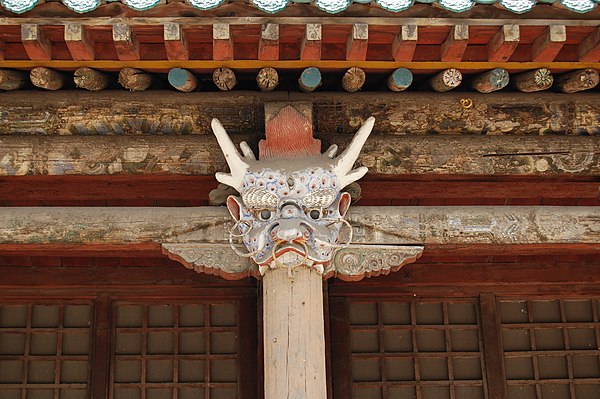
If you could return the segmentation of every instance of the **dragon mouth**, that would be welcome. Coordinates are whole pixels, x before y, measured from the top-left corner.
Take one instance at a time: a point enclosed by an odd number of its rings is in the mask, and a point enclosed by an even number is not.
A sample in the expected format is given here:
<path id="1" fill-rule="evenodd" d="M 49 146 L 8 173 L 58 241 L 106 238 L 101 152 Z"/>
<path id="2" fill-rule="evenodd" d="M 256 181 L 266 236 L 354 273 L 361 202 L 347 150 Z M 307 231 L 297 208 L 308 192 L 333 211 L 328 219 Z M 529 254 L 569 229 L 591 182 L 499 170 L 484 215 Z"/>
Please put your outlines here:
<path id="1" fill-rule="evenodd" d="M 261 266 L 282 267 L 293 268 L 304 264 L 310 266 L 319 262 L 310 258 L 308 247 L 304 240 L 296 240 L 291 242 L 283 241 L 276 243 L 271 252 L 271 255 L 265 261 L 261 262 Z"/>

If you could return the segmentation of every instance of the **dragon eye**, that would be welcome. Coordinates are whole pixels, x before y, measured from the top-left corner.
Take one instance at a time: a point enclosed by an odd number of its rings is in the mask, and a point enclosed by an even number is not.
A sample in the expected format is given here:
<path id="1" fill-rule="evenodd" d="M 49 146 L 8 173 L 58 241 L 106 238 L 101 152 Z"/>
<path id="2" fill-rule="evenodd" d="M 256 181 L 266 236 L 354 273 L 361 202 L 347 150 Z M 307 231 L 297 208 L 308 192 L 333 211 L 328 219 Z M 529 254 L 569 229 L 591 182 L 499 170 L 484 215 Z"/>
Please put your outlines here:
<path id="1" fill-rule="evenodd" d="M 314 220 L 318 220 L 321 216 L 321 211 L 316 209 L 314 209 L 309 212 L 309 214 L 310 218 Z"/>
<path id="2" fill-rule="evenodd" d="M 266 221 L 272 218 L 272 213 L 271 211 L 267 209 L 264 209 L 260 211 L 259 215 L 259 219 L 262 221 Z"/>

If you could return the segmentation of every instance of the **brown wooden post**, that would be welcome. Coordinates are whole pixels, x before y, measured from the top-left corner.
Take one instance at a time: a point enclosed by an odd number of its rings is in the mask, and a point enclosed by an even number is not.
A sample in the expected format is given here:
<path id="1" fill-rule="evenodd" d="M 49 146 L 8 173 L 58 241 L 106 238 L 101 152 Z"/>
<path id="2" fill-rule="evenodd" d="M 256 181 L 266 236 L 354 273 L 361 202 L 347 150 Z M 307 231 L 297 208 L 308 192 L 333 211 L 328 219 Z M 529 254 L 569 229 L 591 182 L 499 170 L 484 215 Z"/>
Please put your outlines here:
<path id="1" fill-rule="evenodd" d="M 295 269 L 290 277 L 286 268 L 278 268 L 267 271 L 263 278 L 263 320 L 264 342 L 264 378 L 265 398 L 288 398 L 325 399 L 327 395 L 325 360 L 325 338 L 323 308 L 323 277 L 315 268 L 301 266 Z"/>

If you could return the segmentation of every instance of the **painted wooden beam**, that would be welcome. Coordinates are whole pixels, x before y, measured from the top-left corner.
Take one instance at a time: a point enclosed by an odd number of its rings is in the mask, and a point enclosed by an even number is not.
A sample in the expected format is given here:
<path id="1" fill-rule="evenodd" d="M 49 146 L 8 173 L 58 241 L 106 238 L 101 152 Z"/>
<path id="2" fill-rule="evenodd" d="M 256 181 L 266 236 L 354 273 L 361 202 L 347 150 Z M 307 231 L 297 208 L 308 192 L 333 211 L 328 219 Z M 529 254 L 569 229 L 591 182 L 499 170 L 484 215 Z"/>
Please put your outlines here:
<path id="1" fill-rule="evenodd" d="M 43 31 L 41 31 L 40 25 L 34 24 L 23 24 L 21 27 L 21 41 L 30 59 L 36 61 L 44 61 L 52 59 L 52 47 L 51 43 Z"/>
<path id="2" fill-rule="evenodd" d="M 507 86 L 509 84 L 510 76 L 508 72 L 502 68 L 497 68 L 490 71 L 485 72 L 475 77 L 471 81 L 471 87 L 481 93 L 485 94 L 500 90 Z"/>
<path id="3" fill-rule="evenodd" d="M 0 90 L 6 91 L 17 90 L 23 87 L 27 83 L 28 79 L 27 73 L 23 71 L 19 71 L 3 69 L 0 69 Z"/>
<path id="4" fill-rule="evenodd" d="M 341 85 L 344 90 L 348 92 L 356 92 L 360 90 L 364 84 L 366 80 L 366 74 L 361 68 L 353 67 L 346 71 L 341 80 Z"/>
<path id="5" fill-rule="evenodd" d="M 124 61 L 140 60 L 140 55 L 139 44 L 132 30 L 130 25 L 123 23 L 118 23 L 112 26 L 112 36 L 117 55 L 119 60 Z"/>
<path id="6" fill-rule="evenodd" d="M 212 77 L 213 82 L 218 89 L 222 91 L 228 91 L 233 89 L 237 84 L 237 79 L 234 71 L 229 68 L 218 68 L 214 70 Z"/>
<path id="7" fill-rule="evenodd" d="M 552 87 L 554 80 L 551 71 L 545 68 L 541 68 L 532 71 L 524 72 L 520 74 L 513 75 L 511 78 L 511 84 L 519 91 L 528 93 L 546 90 Z"/>
<path id="8" fill-rule="evenodd" d="M 182 68 L 174 68 L 169 71 L 168 76 L 168 80 L 171 85 L 172 86 L 179 91 L 187 93 L 194 91 L 198 88 L 198 81 L 194 74 L 187 70 Z"/>
<path id="9" fill-rule="evenodd" d="M 566 42 L 566 27 L 563 25 L 550 25 L 541 36 L 536 39 L 532 45 L 531 51 L 532 53 L 532 61 L 537 62 L 550 62 L 554 61 L 556 57 Z"/>
<path id="10" fill-rule="evenodd" d="M 163 27 L 163 36 L 167 58 L 170 60 L 189 60 L 189 53 L 187 40 L 184 32 L 180 24 L 174 23 L 166 23 Z"/>
<path id="11" fill-rule="evenodd" d="M 475 245 L 493 245 L 499 247 L 509 247 L 513 245 L 544 245 L 592 247 L 600 251 L 600 207 L 557 207 L 553 206 L 531 207 L 480 206 L 458 207 L 361 207 L 351 207 L 347 217 L 354 229 L 353 244 L 369 244 L 422 245 L 436 247 Z M 228 235 L 225 227 L 232 222 L 228 211 L 222 207 L 154 208 L 135 207 L 131 208 L 82 207 L 26 207 L 20 208 L 2 207 L 0 211 L 0 246 L 27 244 L 64 246 L 65 250 L 74 249 L 83 245 L 131 245 L 188 242 L 228 243 Z"/>
<path id="12" fill-rule="evenodd" d="M 493 62 L 499 62 L 508 61 L 518 46 L 520 39 L 520 30 L 519 25 L 503 25 L 487 45 L 488 61 Z"/>
<path id="13" fill-rule="evenodd" d="M 213 45 L 213 60 L 218 61 L 228 61 L 234 59 L 234 48 L 233 41 L 230 34 L 230 25 L 227 23 L 216 23 L 212 25 Z"/>
<path id="14" fill-rule="evenodd" d="M 408 62 L 412 61 L 416 48 L 418 37 L 418 27 L 415 25 L 402 25 L 398 33 L 395 37 L 392 44 L 392 54 L 395 61 L 402 62 Z"/>
<path id="15" fill-rule="evenodd" d="M 321 60 L 322 44 L 322 24 L 306 24 L 300 50 L 300 60 Z"/>
<path id="16" fill-rule="evenodd" d="M 412 84 L 413 80 L 413 76 L 412 72 L 408 69 L 404 68 L 398 68 L 389 76 L 386 82 L 388 87 L 391 91 L 398 92 L 406 90 Z"/>
<path id="17" fill-rule="evenodd" d="M 185 96 L 169 91 L 158 91 L 151 94 L 117 91 L 98 93 L 59 91 L 52 93 L 17 91 L 0 95 L 0 130 L 0 134 L 88 135 L 159 134 L 211 134 L 210 121 L 213 117 L 219 118 L 230 133 L 260 132 L 265 127 L 260 118 L 264 103 L 272 101 L 311 101 L 315 110 L 315 131 L 328 133 L 335 132 L 352 136 L 356 131 L 356 121 L 376 117 L 373 135 L 452 134 L 487 135 L 512 134 L 519 136 L 532 135 L 600 135 L 600 104 L 597 93 L 592 91 L 572 96 L 550 92 L 524 94 L 497 92 L 490 95 L 476 93 L 454 92 L 441 96 L 437 93 L 410 91 L 399 95 L 389 92 L 335 93 L 318 91 L 308 94 L 296 92 L 278 91 L 267 93 L 240 91 L 234 94 L 217 92 L 191 93 Z M 1 70 L 0 74 L 22 75 L 21 71 Z M 464 99 L 472 100 L 473 106 L 464 109 Z"/>
<path id="18" fill-rule="evenodd" d="M 368 24 L 358 23 L 360 24 L 353 24 L 349 35 L 346 42 L 346 60 L 351 61 L 357 61 L 366 60 L 368 47 L 369 29 Z"/>
<path id="19" fill-rule="evenodd" d="M 437 92 L 444 92 L 452 90 L 456 88 L 461 84 L 462 80 L 462 74 L 459 70 L 454 68 L 450 68 L 443 71 L 433 76 L 428 82 L 430 88 Z"/>
<path id="20" fill-rule="evenodd" d="M 35 67 L 30 72 L 30 80 L 34 86 L 47 90 L 52 90 L 50 91 L 59 90 L 64 85 L 65 81 L 65 77 L 63 73 L 44 67 Z"/>
<path id="21" fill-rule="evenodd" d="M 133 68 L 123 68 L 119 73 L 118 80 L 119 84 L 124 88 L 130 91 L 144 91 L 148 89 L 151 85 L 153 80 L 152 75 L 141 70 Z"/>
<path id="22" fill-rule="evenodd" d="M 584 70 L 575 71 L 563 74 L 557 77 L 555 85 L 556 89 L 564 93 L 574 93 L 595 88 L 600 82 L 600 76 L 597 70 L 591 69 L 586 69 Z"/>
<path id="23" fill-rule="evenodd" d="M 73 79 L 77 87 L 91 91 L 99 91 L 103 90 L 107 87 L 110 82 L 110 79 L 108 75 L 99 71 L 86 67 L 82 67 L 75 70 Z"/>
<path id="24" fill-rule="evenodd" d="M 65 25 L 64 30 L 64 39 L 73 59 L 77 61 L 90 61 L 95 59 L 95 44 L 86 26 L 75 23 L 70 23 Z"/>
<path id="25" fill-rule="evenodd" d="M 279 24 L 273 23 L 268 23 L 261 26 L 261 33 L 259 42 L 258 57 L 259 60 L 266 60 L 270 61 L 275 60 L 279 60 Z"/>
<path id="26" fill-rule="evenodd" d="M 298 80 L 298 86 L 302 92 L 312 92 L 322 85 L 322 80 L 321 73 L 318 68 L 310 67 L 302 71 Z"/>
<path id="27" fill-rule="evenodd" d="M 387 135 L 377 134 L 369 138 L 358 160 L 359 165 L 368 167 L 371 175 L 484 175 L 569 177 L 600 175 L 600 136 L 568 136 L 548 135 L 542 136 L 496 135 L 492 136 L 470 135 Z M 0 137 L 0 176 L 45 175 L 94 175 L 159 174 L 210 175 L 227 168 L 213 135 L 197 135 L 119 136 L 16 136 L 6 135 Z M 319 138 L 326 144 L 338 144 L 343 150 L 349 143 L 349 135 L 338 135 L 333 132 L 323 132 Z M 247 135 L 233 135 L 233 141 L 245 140 L 251 144 L 257 140 Z M 321 109 L 317 107 L 315 115 L 318 120 Z"/>
<path id="28" fill-rule="evenodd" d="M 276 69 L 270 67 L 266 67 L 261 69 L 258 73 L 256 77 L 256 81 L 259 89 L 263 92 L 270 92 L 274 90 L 278 86 L 279 82 L 279 76 Z"/>
<path id="29" fill-rule="evenodd" d="M 0 61 L 4 60 L 5 58 L 5 56 L 6 44 L 4 40 L 0 39 Z"/>
<path id="30" fill-rule="evenodd" d="M 441 60 L 444 62 L 457 62 L 462 61 L 463 56 L 468 44 L 469 36 L 469 26 L 462 24 L 460 25 L 454 25 L 451 29 L 446 40 L 442 44 L 440 49 L 441 53 Z"/>
<path id="31" fill-rule="evenodd" d="M 579 61 L 586 62 L 596 62 L 600 60 L 600 28 L 596 28 L 593 32 L 586 37 L 579 45 L 578 49 Z"/>

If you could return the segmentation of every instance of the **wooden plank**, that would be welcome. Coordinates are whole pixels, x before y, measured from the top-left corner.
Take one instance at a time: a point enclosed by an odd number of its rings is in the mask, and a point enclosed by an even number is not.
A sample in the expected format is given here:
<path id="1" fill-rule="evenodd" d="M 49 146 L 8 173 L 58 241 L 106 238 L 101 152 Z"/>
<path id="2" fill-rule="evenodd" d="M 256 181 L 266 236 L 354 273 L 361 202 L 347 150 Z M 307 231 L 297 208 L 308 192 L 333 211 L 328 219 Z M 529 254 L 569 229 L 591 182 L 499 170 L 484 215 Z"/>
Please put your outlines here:
<path id="1" fill-rule="evenodd" d="M 352 207 L 347 218 L 353 226 L 353 244 L 384 244 L 423 245 L 434 248 L 472 245 L 474 251 L 479 244 L 504 249 L 513 245 L 530 246 L 555 246 L 555 250 L 563 250 L 571 247 L 600 249 L 600 207 L 536 206 L 515 206 L 419 207 L 404 206 L 400 207 Z M 0 207 L 0 245 L 30 245 L 59 244 L 69 248 L 85 245 L 134 245 L 173 242 L 191 242 L 228 243 L 228 235 L 225 226 L 232 222 L 226 209 L 217 207 L 160 208 L 52 207 Z"/>
<path id="2" fill-rule="evenodd" d="M 230 25 L 226 23 L 216 23 L 212 25 L 213 33 L 213 60 L 218 61 L 226 61 L 234 59 L 234 50 L 233 43 L 232 39 L 230 35 Z"/>
<path id="3" fill-rule="evenodd" d="M 349 35 L 346 42 L 346 60 L 351 61 L 362 61 L 366 60 L 368 47 L 369 28 L 367 24 L 353 24 Z"/>
<path id="4" fill-rule="evenodd" d="M 306 24 L 303 38 L 301 43 L 300 54 L 300 60 L 321 60 L 322 42 L 322 24 Z"/>
<path id="5" fill-rule="evenodd" d="M 95 55 L 94 42 L 87 27 L 81 24 L 71 23 L 64 26 L 64 39 L 73 59 L 77 61 L 90 61 L 95 59 Z"/>
<path id="6" fill-rule="evenodd" d="M 107 386 L 106 382 L 110 376 L 111 340 L 112 332 L 111 323 L 112 305 L 110 296 L 105 294 L 99 296 L 94 303 L 93 320 L 93 343 L 92 361 L 94 365 L 90 389 L 94 397 L 102 398 L 107 396 Z"/>
<path id="7" fill-rule="evenodd" d="M 264 376 L 265 398 L 285 398 L 292 392 L 302 398 L 327 398 L 325 354 L 323 296 L 323 278 L 314 268 L 300 267 L 293 271 L 290 277 L 286 268 L 278 268 L 267 272 L 263 277 L 263 331 L 264 353 Z"/>
<path id="8" fill-rule="evenodd" d="M 430 73 L 449 68 L 456 68 L 465 73 L 473 73 L 501 67 L 511 72 L 521 72 L 527 70 L 545 67 L 557 72 L 586 68 L 593 68 L 600 69 L 600 62 L 563 61 L 559 62 L 526 62 L 516 61 L 504 62 L 472 61 L 452 62 L 430 61 L 405 61 L 401 62 L 378 60 L 358 61 L 336 60 L 323 60 L 317 61 L 295 60 L 284 60 L 270 61 L 269 65 L 274 68 L 289 69 L 301 69 L 312 66 L 329 71 L 337 71 L 353 67 L 360 67 L 375 72 L 381 72 L 390 73 L 398 67 L 402 67 L 423 73 Z M 134 61 L 98 60 L 85 62 L 85 66 L 93 68 L 114 71 L 124 67 L 135 67 L 157 73 L 165 72 L 174 67 L 182 67 L 200 73 L 211 73 L 215 68 L 228 67 L 235 70 L 253 72 L 265 66 L 264 61 L 252 59 L 226 61 L 204 60 L 173 61 L 169 60 L 142 60 Z M 61 70 L 74 70 L 83 65 L 81 61 L 65 60 L 57 60 L 44 61 L 44 66 Z M 4 60 L 1 65 L 6 68 L 22 68 L 29 69 L 39 65 L 39 61 L 23 60 Z"/>
<path id="9" fill-rule="evenodd" d="M 469 26 L 462 24 L 453 26 L 447 38 L 441 46 L 441 60 L 444 62 L 457 62 L 462 61 L 463 55 L 467 47 L 469 38 Z"/>
<path id="10" fill-rule="evenodd" d="M 329 340 L 330 344 L 331 358 L 335 359 L 335 364 L 331 369 L 332 377 L 333 393 L 335 398 L 348 398 L 352 397 L 352 369 L 350 339 L 350 325 L 348 311 L 348 304 L 345 297 L 333 297 L 329 296 L 329 306 L 330 336 L 333 338 Z"/>
<path id="11" fill-rule="evenodd" d="M 408 62 L 412 61 L 415 52 L 418 39 L 418 27 L 415 25 L 402 25 L 392 44 L 392 55 L 395 61 L 402 62 Z"/>
<path id="12" fill-rule="evenodd" d="M 34 97 L 27 92 L 14 91 L 0 95 L 0 134 L 45 134 L 54 135 L 143 134 L 147 135 L 166 134 L 211 134 L 210 121 L 213 117 L 219 118 L 229 133 L 254 133 L 264 130 L 260 119 L 264 103 L 270 101 L 310 101 L 315 105 L 315 131 L 351 135 L 357 131 L 354 121 L 374 116 L 376 120 L 371 140 L 379 135 L 449 134 L 492 135 L 511 134 L 519 136 L 532 135 L 597 135 L 600 130 L 600 104 L 595 93 L 580 93 L 575 96 L 565 96 L 559 93 L 496 93 L 489 95 L 470 93 L 468 97 L 475 105 L 465 109 L 461 102 L 465 97 L 465 92 L 447 93 L 442 96 L 436 93 L 411 92 L 401 96 L 384 92 L 365 92 L 356 94 L 315 92 L 308 94 L 293 92 L 277 91 L 266 94 L 246 92 L 205 94 L 190 93 L 184 97 L 173 92 L 131 93 L 120 91 L 94 93 L 63 91 L 53 93 L 37 92 Z M 427 115 L 440 115 L 432 119 Z"/>
<path id="13" fill-rule="evenodd" d="M 112 26 L 112 36 L 118 59 L 122 61 L 129 61 L 140 60 L 139 44 L 132 30 L 130 25 L 123 23 L 118 23 Z"/>
<path id="14" fill-rule="evenodd" d="M 578 49 L 579 61 L 586 62 L 596 62 L 600 60 L 600 29 L 597 28 L 582 41 L 579 45 Z"/>
<path id="15" fill-rule="evenodd" d="M 23 24 L 21 27 L 21 40 L 26 51 L 30 59 L 34 61 L 44 61 L 52 59 L 52 47 L 51 43 L 46 36 L 41 30 L 39 25 L 35 24 Z"/>
<path id="16" fill-rule="evenodd" d="M 486 377 L 488 388 L 489 399 L 504 399 L 506 396 L 506 380 L 501 336 L 500 321 L 497 309 L 495 296 L 490 294 L 481 294 L 480 299 L 482 340 L 485 347 L 481 349 L 484 353 L 486 368 Z"/>
<path id="17" fill-rule="evenodd" d="M 379 14 L 375 15 L 346 16 L 340 15 L 328 15 L 321 13 L 314 15 L 307 14 L 298 16 L 277 15 L 276 20 L 283 25 L 304 25 L 308 23 L 320 23 L 328 25 L 344 25 L 349 26 L 356 23 L 367 23 L 371 25 L 393 26 L 408 25 L 446 27 L 461 24 L 466 24 L 472 26 L 490 26 L 494 27 L 515 23 L 515 14 L 508 13 L 504 10 L 496 10 L 488 8 L 489 14 L 471 18 L 450 11 L 432 18 L 429 8 L 423 7 L 427 15 L 407 17 L 392 13 L 387 16 Z M 163 25 L 167 23 L 178 23 L 184 26 L 204 26 L 216 23 L 227 23 L 233 25 L 259 25 L 273 21 L 273 16 L 256 9 L 246 8 L 243 16 L 235 15 L 209 15 L 200 11 L 202 18 L 195 16 L 133 16 L 127 15 L 128 23 L 132 26 L 142 26 Z M 68 11 L 68 15 L 65 15 L 59 19 L 55 16 L 37 15 L 30 13 L 25 16 L 0 18 L 0 25 L 17 26 L 24 24 L 53 25 L 71 23 L 78 23 L 91 26 L 106 26 L 107 22 L 106 17 L 102 16 L 92 17 L 84 15 L 74 17 L 72 12 Z M 552 19 L 553 24 L 577 27 L 598 27 L 597 18 L 574 18 L 572 13 L 563 13 Z M 520 26 L 531 26 L 546 27 L 549 23 L 549 17 L 537 18 L 528 15 L 528 18 L 518 18 Z"/>
<path id="18" fill-rule="evenodd" d="M 163 28 L 163 36 L 167 58 L 170 60 L 189 60 L 189 55 L 187 39 L 182 29 L 181 25 L 173 23 L 166 23 Z"/>
<path id="19" fill-rule="evenodd" d="M 566 29 L 565 25 L 551 25 L 545 29 L 544 34 L 537 38 L 532 45 L 531 51 L 532 55 L 532 61 L 537 62 L 553 62 L 562 48 L 566 41 Z"/>
<path id="20" fill-rule="evenodd" d="M 263 61 L 268 60 L 270 61 L 275 60 L 279 60 L 279 24 L 272 23 L 268 23 L 261 26 L 261 34 L 259 42 L 258 59 Z"/>
<path id="21" fill-rule="evenodd" d="M 520 38 L 520 30 L 519 25 L 503 25 L 500 29 L 487 45 L 488 61 L 493 62 L 502 61 L 508 61 L 519 44 Z"/>
<path id="22" fill-rule="evenodd" d="M 460 101 L 467 97 L 463 91 L 443 94 L 406 91 L 401 96 L 387 92 L 338 93 L 316 92 L 306 94 L 295 92 L 277 91 L 269 93 L 247 92 L 224 93 L 216 92 L 190 93 L 185 96 L 169 91 L 134 93 L 119 91 L 92 93 L 80 91 L 37 92 L 33 98 L 29 92 L 15 91 L 0 96 L 0 106 L 5 112 L 0 113 L 0 134 L 92 135 L 164 134 L 168 135 L 191 134 L 211 134 L 210 121 L 213 117 L 219 118 L 230 133 L 255 133 L 263 130 L 261 118 L 264 103 L 271 101 L 311 101 L 315 110 L 315 131 L 331 134 L 335 132 L 351 136 L 357 131 L 356 120 L 364 120 L 373 115 L 376 121 L 370 141 L 379 135 L 462 134 L 491 136 L 505 134 L 513 134 L 527 140 L 526 135 L 572 135 L 579 136 L 596 135 L 600 130 L 600 104 L 596 93 L 580 93 L 575 96 L 565 96 L 560 93 L 508 93 L 498 92 L 488 95 L 469 93 L 468 97 L 473 103 L 472 108 L 465 108 Z M 440 115 L 432 119 L 428 115 Z"/>
<path id="23" fill-rule="evenodd" d="M 387 175 L 476 175 L 533 176 L 587 176 L 600 175 L 600 136 L 575 137 L 554 135 L 533 137 L 529 136 L 482 136 L 478 135 L 384 136 L 375 135 L 367 141 L 358 161 L 359 165 L 368 166 L 370 174 Z M 213 137 L 208 135 L 194 136 L 158 136 L 134 136 L 0 136 L 0 176 L 41 175 L 163 174 L 209 175 L 226 168 L 225 161 Z M 319 137 L 328 144 L 337 144 L 342 148 L 349 144 L 350 137 L 345 135 L 323 135 Z M 250 135 L 233 135 L 234 142 L 245 140 L 251 143 L 255 140 Z"/>

